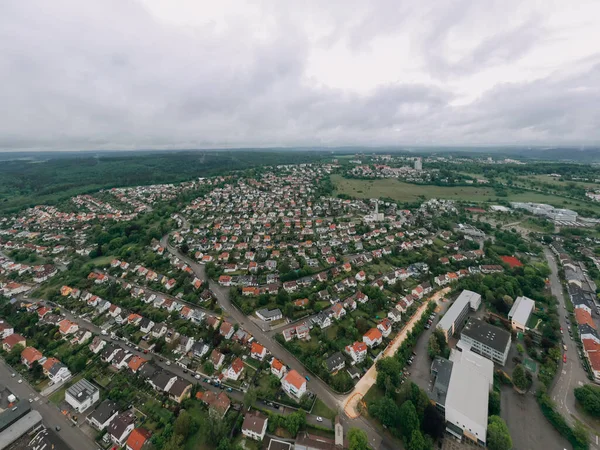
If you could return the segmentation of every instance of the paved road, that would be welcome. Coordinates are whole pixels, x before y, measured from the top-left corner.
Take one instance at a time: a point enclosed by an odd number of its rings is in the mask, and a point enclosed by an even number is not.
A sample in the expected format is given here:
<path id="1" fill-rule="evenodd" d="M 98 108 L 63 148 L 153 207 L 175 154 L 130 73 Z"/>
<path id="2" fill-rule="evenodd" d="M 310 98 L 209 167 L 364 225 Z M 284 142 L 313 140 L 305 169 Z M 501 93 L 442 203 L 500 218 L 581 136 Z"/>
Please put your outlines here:
<path id="1" fill-rule="evenodd" d="M 11 391 L 21 400 L 26 402 L 30 399 L 39 398 L 31 404 L 32 408 L 40 413 L 42 417 L 44 425 L 53 429 L 57 426 L 62 427 L 58 433 L 63 440 L 75 450 L 97 450 L 99 447 L 86 435 L 63 415 L 54 404 L 50 403 L 36 391 L 24 380 L 19 385 L 18 380 L 22 378 L 17 374 L 14 378 L 11 376 L 14 371 L 2 360 L 0 360 L 0 379 L 7 387 Z"/>
<path id="2" fill-rule="evenodd" d="M 560 324 L 564 332 L 563 337 L 564 344 L 567 346 L 567 352 L 562 351 L 568 357 L 565 364 L 561 358 L 559 369 L 559 373 L 555 380 L 551 393 L 553 399 L 559 411 L 572 426 L 575 422 L 575 417 L 585 423 L 586 419 L 579 414 L 575 408 L 575 402 L 574 389 L 590 382 L 579 358 L 577 345 L 567 332 L 567 328 L 570 324 L 567 311 L 565 305 L 565 297 L 562 286 L 558 277 L 558 269 L 556 261 L 551 251 L 546 247 L 544 247 L 544 254 L 551 270 L 550 281 L 551 292 L 557 299 L 559 304 L 558 311 Z M 596 436 L 591 435 L 592 448 L 599 448 L 596 444 Z M 590 429 L 593 429 L 593 424 L 589 424 Z"/>
<path id="3" fill-rule="evenodd" d="M 347 431 L 350 427 L 357 427 L 362 429 L 367 433 L 370 445 L 375 448 L 390 449 L 398 448 L 397 444 L 388 437 L 384 436 L 363 418 L 350 419 L 343 412 L 342 407 L 345 396 L 334 394 L 326 383 L 309 373 L 300 361 L 285 349 L 271 336 L 246 316 L 232 304 L 229 295 L 229 289 L 221 286 L 214 282 L 210 282 L 210 287 L 224 313 L 231 322 L 239 324 L 260 342 L 267 346 L 272 355 L 284 362 L 289 367 L 297 371 L 304 376 L 308 375 L 310 379 L 307 383 L 307 389 L 312 392 L 331 409 L 338 412 L 341 422 Z M 168 242 L 169 235 L 165 235 L 161 240 L 161 245 L 171 253 L 190 266 L 197 278 L 207 281 L 205 267 L 182 253 Z"/>

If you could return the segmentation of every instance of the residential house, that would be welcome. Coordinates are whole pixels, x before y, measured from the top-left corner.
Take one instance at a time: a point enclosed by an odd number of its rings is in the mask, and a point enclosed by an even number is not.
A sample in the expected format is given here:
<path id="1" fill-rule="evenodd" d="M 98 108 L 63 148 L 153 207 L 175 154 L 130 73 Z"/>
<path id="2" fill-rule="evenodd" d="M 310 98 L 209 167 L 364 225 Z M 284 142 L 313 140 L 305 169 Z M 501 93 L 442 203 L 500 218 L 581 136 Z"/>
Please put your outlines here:
<path id="1" fill-rule="evenodd" d="M 225 416 L 231 405 L 231 403 L 228 397 L 225 392 L 221 392 L 217 394 L 211 391 L 207 391 L 202 393 L 201 400 L 209 406 L 209 412 L 221 418 Z"/>
<path id="2" fill-rule="evenodd" d="M 217 349 L 213 349 L 212 353 L 210 358 L 212 363 L 215 370 L 219 369 L 223 363 L 225 358 L 223 354 L 218 351 Z"/>
<path id="3" fill-rule="evenodd" d="M 117 415 L 118 411 L 117 404 L 113 401 L 106 399 L 86 418 L 92 427 L 100 431 L 105 429 Z"/>
<path id="4" fill-rule="evenodd" d="M 230 366 L 225 373 L 225 377 L 232 380 L 237 381 L 241 375 L 243 371 L 244 367 L 244 364 L 241 358 L 238 357 L 232 362 Z"/>
<path id="5" fill-rule="evenodd" d="M 340 320 L 342 318 L 346 315 L 346 311 L 341 303 L 336 303 L 331 309 L 333 316 L 336 320 Z"/>
<path id="6" fill-rule="evenodd" d="M 22 345 L 20 346 L 26 347 L 26 339 L 18 333 L 14 333 L 3 339 L 2 344 L 4 351 L 9 352 L 17 345 Z"/>
<path id="7" fill-rule="evenodd" d="M 387 338 L 390 334 L 392 329 L 392 325 L 390 320 L 388 318 L 384 318 L 378 323 L 377 328 L 381 332 L 382 336 Z"/>
<path id="8" fill-rule="evenodd" d="M 58 325 L 59 325 L 59 330 L 62 335 L 69 335 L 75 333 L 79 328 L 79 327 L 76 323 L 72 322 L 67 319 L 63 319 L 65 320 L 60 321 Z"/>
<path id="9" fill-rule="evenodd" d="M 149 381 L 149 383 L 155 390 L 164 392 L 168 392 L 171 387 L 176 380 L 177 376 L 171 372 L 165 371 L 157 371 Z"/>
<path id="10" fill-rule="evenodd" d="M 148 362 L 149 361 L 145 359 L 140 356 L 134 355 L 128 362 L 127 364 L 129 368 L 133 373 L 137 373 L 144 364 Z"/>
<path id="11" fill-rule="evenodd" d="M 267 352 L 265 347 L 260 344 L 256 342 L 253 342 L 251 348 L 251 357 L 258 360 L 262 361 L 266 355 Z"/>
<path id="12" fill-rule="evenodd" d="M 254 412 L 246 414 L 242 425 L 242 434 L 246 437 L 253 440 L 262 441 L 264 438 L 266 433 L 268 422 L 268 418 L 262 414 L 255 410 Z"/>
<path id="13" fill-rule="evenodd" d="M 127 411 L 116 416 L 110 423 L 107 429 L 107 433 L 104 438 L 105 440 L 110 441 L 119 446 L 123 446 L 135 426 L 135 416 L 132 411 Z"/>
<path id="14" fill-rule="evenodd" d="M 33 347 L 26 347 L 21 354 L 21 360 L 22 364 L 26 366 L 30 369 L 32 368 L 34 362 L 38 361 L 43 358 L 43 354 Z"/>
<path id="15" fill-rule="evenodd" d="M 230 339 L 233 335 L 235 331 L 234 326 L 230 323 L 226 321 L 223 321 L 220 327 L 219 331 L 221 335 L 222 336 L 226 339 Z"/>
<path id="16" fill-rule="evenodd" d="M 292 370 L 283 377 L 282 383 L 282 387 L 285 392 L 292 397 L 299 399 L 306 393 L 306 379 L 299 374 L 296 370 Z"/>
<path id="17" fill-rule="evenodd" d="M 86 379 L 82 379 L 68 388 L 65 393 L 65 401 L 79 413 L 83 413 L 99 400 L 100 396 L 100 389 Z"/>
<path id="18" fill-rule="evenodd" d="M 345 359 L 340 352 L 336 352 L 324 361 L 327 367 L 327 368 L 330 373 L 334 374 L 345 367 Z"/>
<path id="19" fill-rule="evenodd" d="M 283 315 L 280 309 L 278 308 L 271 310 L 269 310 L 265 308 L 256 311 L 256 316 L 262 320 L 268 322 L 282 319 Z"/>
<path id="20" fill-rule="evenodd" d="M 128 438 L 126 442 L 125 450 L 141 450 L 151 437 L 151 432 L 143 428 L 135 428 L 131 433 Z"/>
<path id="21" fill-rule="evenodd" d="M 186 399 L 190 397 L 190 393 L 193 385 L 189 382 L 181 378 L 177 378 L 176 380 L 170 388 L 168 392 L 170 398 L 178 403 L 180 403 Z"/>
<path id="22" fill-rule="evenodd" d="M 14 329 L 11 325 L 6 322 L 2 321 L 0 321 L 0 339 L 4 339 L 13 334 L 14 333 Z"/>
<path id="23" fill-rule="evenodd" d="M 104 348 L 107 343 L 107 342 L 100 338 L 100 336 L 95 336 L 91 343 L 90 342 L 89 348 L 92 353 L 97 354 Z"/>
<path id="24" fill-rule="evenodd" d="M 271 361 L 270 367 L 271 369 L 271 373 L 281 379 L 285 373 L 287 369 L 286 367 L 282 362 L 275 358 L 274 357 Z"/>
<path id="25" fill-rule="evenodd" d="M 367 353 L 367 345 L 363 342 L 353 342 L 355 343 L 345 348 L 346 353 L 350 355 L 353 364 L 358 364 L 365 360 Z"/>
<path id="26" fill-rule="evenodd" d="M 380 344 L 381 344 L 382 340 L 382 334 L 380 330 L 376 328 L 371 328 L 363 337 L 363 341 L 367 346 L 371 348 L 375 347 Z"/>

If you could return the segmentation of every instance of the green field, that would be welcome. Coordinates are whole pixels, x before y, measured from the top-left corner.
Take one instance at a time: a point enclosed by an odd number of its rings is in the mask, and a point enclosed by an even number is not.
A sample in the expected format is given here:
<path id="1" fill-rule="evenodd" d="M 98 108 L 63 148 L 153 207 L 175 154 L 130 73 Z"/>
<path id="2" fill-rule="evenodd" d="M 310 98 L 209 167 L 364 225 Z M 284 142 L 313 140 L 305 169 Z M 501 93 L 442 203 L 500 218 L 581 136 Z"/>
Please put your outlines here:
<path id="1" fill-rule="evenodd" d="M 332 175 L 331 179 L 336 189 L 336 194 L 346 194 L 354 197 L 363 198 L 371 198 L 388 197 L 401 202 L 413 202 L 419 200 L 421 196 L 428 198 L 436 198 L 451 199 L 471 201 L 486 201 L 492 198 L 496 198 L 495 192 L 492 188 L 482 187 L 458 186 L 452 187 L 429 185 L 419 185 L 407 183 L 394 179 L 361 180 L 357 179 L 346 179 L 339 175 Z"/>
<path id="2" fill-rule="evenodd" d="M 508 197 L 498 197 L 493 189 L 488 187 L 452 186 L 420 185 L 407 183 L 394 179 L 361 180 L 344 178 L 340 175 L 332 175 L 331 180 L 335 187 L 335 195 L 344 194 L 359 198 L 373 198 L 388 197 L 400 202 L 411 202 L 418 201 L 423 197 L 427 199 L 434 198 L 459 200 L 475 202 L 497 201 L 501 200 L 508 201 L 546 203 L 556 207 L 576 210 L 587 209 L 600 214 L 600 204 L 582 200 L 575 200 L 538 192 L 528 191 L 517 192 L 508 190 Z"/>

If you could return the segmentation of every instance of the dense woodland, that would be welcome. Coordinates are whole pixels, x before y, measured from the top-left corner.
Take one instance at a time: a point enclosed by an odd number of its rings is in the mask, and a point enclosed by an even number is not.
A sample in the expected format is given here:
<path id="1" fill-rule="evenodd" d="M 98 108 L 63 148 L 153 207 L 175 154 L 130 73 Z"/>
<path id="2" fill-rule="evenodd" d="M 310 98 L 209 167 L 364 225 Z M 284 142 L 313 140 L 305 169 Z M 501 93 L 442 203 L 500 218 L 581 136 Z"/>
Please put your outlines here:
<path id="1" fill-rule="evenodd" d="M 95 192 L 100 189 L 121 186 L 132 186 L 179 182 L 258 166 L 315 162 L 326 158 L 324 153 L 293 151 L 282 152 L 270 151 L 238 151 L 217 151 L 155 152 L 123 156 L 111 154 L 101 155 L 86 153 L 76 153 L 69 157 L 30 160 L 18 159 L 0 161 L 0 213 L 16 211 L 20 208 L 46 203 L 55 203 L 78 194 Z"/>

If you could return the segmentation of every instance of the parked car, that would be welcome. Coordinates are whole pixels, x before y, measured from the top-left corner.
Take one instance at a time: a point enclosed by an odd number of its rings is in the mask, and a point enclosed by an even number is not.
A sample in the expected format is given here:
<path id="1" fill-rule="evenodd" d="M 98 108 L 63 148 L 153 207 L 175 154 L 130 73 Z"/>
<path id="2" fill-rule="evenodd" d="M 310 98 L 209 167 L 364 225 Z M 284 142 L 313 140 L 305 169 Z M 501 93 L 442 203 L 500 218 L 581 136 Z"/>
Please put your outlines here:
<path id="1" fill-rule="evenodd" d="M 323 418 L 319 416 L 316 417 L 317 422 L 323 422 Z"/>

